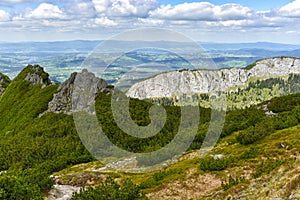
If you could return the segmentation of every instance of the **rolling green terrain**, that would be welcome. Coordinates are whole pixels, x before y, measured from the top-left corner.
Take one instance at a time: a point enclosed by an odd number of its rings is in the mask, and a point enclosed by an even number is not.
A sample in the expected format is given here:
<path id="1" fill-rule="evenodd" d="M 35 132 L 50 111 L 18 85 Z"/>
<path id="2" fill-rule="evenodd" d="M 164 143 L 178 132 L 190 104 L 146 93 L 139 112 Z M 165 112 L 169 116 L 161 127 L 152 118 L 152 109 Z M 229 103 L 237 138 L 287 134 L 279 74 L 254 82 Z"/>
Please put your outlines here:
<path id="1" fill-rule="evenodd" d="M 216 147 L 210 153 L 200 147 L 208 130 L 211 113 L 210 108 L 200 108 L 201 114 L 197 134 L 188 151 L 180 158 L 173 160 L 173 164 L 162 170 L 139 174 L 125 173 L 116 169 L 109 169 L 101 170 L 103 164 L 96 160 L 83 146 L 77 134 L 72 115 L 49 113 L 42 115 L 48 108 L 48 103 L 56 92 L 59 85 L 53 84 L 33 84 L 25 79 L 30 74 L 36 74 L 46 81 L 49 75 L 38 66 L 29 65 L 14 79 L 10 82 L 0 100 L 0 176 L 0 199 L 43 199 L 48 193 L 54 183 L 50 175 L 60 176 L 54 181 L 58 184 L 78 186 L 92 186 L 78 194 L 73 196 L 73 199 L 201 199 L 225 199 L 229 197 L 249 199 L 258 198 L 262 199 L 279 197 L 287 198 L 293 195 L 300 195 L 299 158 L 299 152 L 300 94 L 296 94 L 275 98 L 263 103 L 243 109 L 232 110 L 227 113 L 221 137 Z M 130 151 L 147 152 L 155 150 L 164 146 L 176 135 L 180 120 L 180 109 L 176 106 L 165 106 L 167 117 L 167 123 L 157 136 L 141 140 L 127 135 L 112 122 L 110 99 L 111 92 L 101 92 L 96 96 L 96 109 L 98 119 L 110 140 L 119 146 Z M 144 126 L 150 123 L 149 116 L 149 110 L 151 103 L 131 98 L 129 111 L 133 120 L 138 124 Z M 265 113 L 268 111 L 276 114 L 270 116 Z"/>

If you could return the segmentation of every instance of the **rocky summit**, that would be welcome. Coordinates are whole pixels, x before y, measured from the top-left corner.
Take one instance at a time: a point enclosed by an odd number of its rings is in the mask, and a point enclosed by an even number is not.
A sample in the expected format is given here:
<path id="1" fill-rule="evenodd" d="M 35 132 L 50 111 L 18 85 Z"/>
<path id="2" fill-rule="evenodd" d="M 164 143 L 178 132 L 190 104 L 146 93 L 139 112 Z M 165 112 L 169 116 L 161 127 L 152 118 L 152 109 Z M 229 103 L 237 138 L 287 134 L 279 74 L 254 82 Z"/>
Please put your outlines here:
<path id="1" fill-rule="evenodd" d="M 92 73 L 85 69 L 79 73 L 75 72 L 71 74 L 70 78 L 60 85 L 57 91 L 58 92 L 53 95 L 53 99 L 49 102 L 48 107 L 48 112 L 61 113 L 59 112 L 69 113 L 76 110 L 81 109 L 87 106 L 90 106 L 94 100 L 95 95 L 100 91 L 104 91 L 107 86 L 106 81 L 97 77 Z M 88 94 L 88 96 L 85 95 Z"/>
<path id="2" fill-rule="evenodd" d="M 51 80 L 49 78 L 49 74 L 45 72 L 44 73 L 44 69 L 38 65 L 32 65 L 34 66 L 29 66 L 28 69 L 30 70 L 27 74 L 24 80 L 30 82 L 30 86 L 31 85 L 41 84 L 43 88 L 44 87 L 50 84 L 51 84 Z"/>
<path id="3" fill-rule="evenodd" d="M 300 73 L 300 59 L 287 57 L 278 57 L 276 58 L 271 58 L 258 61 L 250 67 L 243 69 L 236 68 L 215 70 L 206 70 L 202 69 L 196 70 L 183 70 L 164 73 L 134 84 L 127 92 L 127 96 L 140 99 L 152 98 L 173 97 L 181 94 L 202 93 L 207 93 L 219 91 L 226 91 L 232 88 L 244 85 L 248 81 L 253 78 L 278 77 Z"/>

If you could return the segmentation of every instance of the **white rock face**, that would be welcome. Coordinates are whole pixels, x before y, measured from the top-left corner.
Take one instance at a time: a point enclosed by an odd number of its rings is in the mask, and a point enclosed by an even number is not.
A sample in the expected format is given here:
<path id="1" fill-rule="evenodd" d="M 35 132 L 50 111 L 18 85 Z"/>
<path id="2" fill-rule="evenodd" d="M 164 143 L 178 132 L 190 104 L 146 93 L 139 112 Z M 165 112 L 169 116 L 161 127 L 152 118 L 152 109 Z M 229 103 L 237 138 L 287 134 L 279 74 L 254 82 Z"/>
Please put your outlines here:
<path id="1" fill-rule="evenodd" d="M 172 97 L 178 94 L 206 93 L 220 91 L 225 91 L 233 87 L 244 85 L 250 78 L 255 77 L 257 78 L 262 77 L 273 77 L 284 76 L 293 73 L 300 73 L 300 59 L 290 58 L 272 58 L 258 61 L 254 67 L 250 70 L 234 68 L 230 69 L 210 70 L 182 71 L 176 71 L 160 74 L 152 78 L 136 83 L 128 91 L 126 96 L 140 99 L 160 97 Z"/>
<path id="2" fill-rule="evenodd" d="M 67 200 L 71 199 L 72 196 L 75 191 L 77 193 L 81 190 L 79 189 L 81 188 L 67 185 L 54 185 L 50 192 L 49 193 L 50 196 L 46 199 L 51 200 Z"/>

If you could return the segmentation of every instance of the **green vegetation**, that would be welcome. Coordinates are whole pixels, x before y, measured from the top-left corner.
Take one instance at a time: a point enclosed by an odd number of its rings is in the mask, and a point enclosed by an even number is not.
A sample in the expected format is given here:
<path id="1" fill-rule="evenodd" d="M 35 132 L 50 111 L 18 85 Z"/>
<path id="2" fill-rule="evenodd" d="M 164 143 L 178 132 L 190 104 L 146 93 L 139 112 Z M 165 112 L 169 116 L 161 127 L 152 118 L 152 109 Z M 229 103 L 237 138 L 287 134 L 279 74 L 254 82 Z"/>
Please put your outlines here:
<path id="1" fill-rule="evenodd" d="M 269 100 L 273 98 L 279 97 L 300 92 L 300 74 L 291 74 L 285 77 L 278 77 L 274 78 L 270 77 L 266 77 L 258 79 L 249 79 L 246 84 L 238 87 L 230 88 L 225 92 L 227 99 L 226 101 L 228 110 L 234 110 L 239 109 L 246 108 L 252 105 L 256 105 Z M 203 94 L 198 93 L 189 95 L 183 94 L 179 96 L 149 99 L 149 102 L 158 103 L 165 105 L 175 106 L 183 106 L 190 105 L 197 106 L 199 103 L 201 107 L 209 108 L 211 103 L 209 98 L 209 94 Z"/>
<path id="2" fill-rule="evenodd" d="M 239 185 L 237 184 L 243 183 L 245 182 L 245 178 L 244 177 L 234 178 L 230 175 L 228 179 L 228 182 L 223 183 L 222 181 L 222 187 L 224 191 L 225 189 L 225 191 L 229 189 L 234 186 Z"/>
<path id="3" fill-rule="evenodd" d="M 260 164 L 258 166 L 255 173 L 253 174 L 253 178 L 257 178 L 263 175 L 264 174 L 268 174 L 278 167 L 282 165 L 284 162 L 285 161 L 277 160 L 266 160 L 268 161 L 264 161 Z"/>
<path id="4" fill-rule="evenodd" d="M 244 130 L 239 133 L 236 139 L 240 144 L 245 144 L 243 145 L 251 144 L 257 141 L 274 132 L 275 131 L 274 127 L 273 122 L 270 118 L 267 118 L 262 121 L 256 124 L 254 127 L 252 126 Z"/>
<path id="5" fill-rule="evenodd" d="M 1 73 L 0 74 L 0 78 L 1 76 L 3 80 L 2 81 L 0 84 L 2 88 L 7 88 L 11 81 L 9 77 Z"/>
<path id="6" fill-rule="evenodd" d="M 128 179 L 124 180 L 122 184 L 120 185 L 114 181 L 111 177 L 108 177 L 103 184 L 94 188 L 90 187 L 86 189 L 81 189 L 80 193 L 77 193 L 73 194 L 72 200 L 138 200 L 147 199 L 146 197 L 141 191 L 140 187 L 135 184 L 130 180 Z"/>
<path id="7" fill-rule="evenodd" d="M 1 190 L 0 195 L 5 199 L 41 199 L 44 193 L 48 191 L 53 183 L 49 178 L 52 173 L 63 169 L 70 165 L 92 161 L 93 158 L 81 143 L 79 138 L 76 132 L 72 117 L 67 115 L 50 113 L 46 114 L 40 118 L 38 116 L 48 109 L 48 103 L 52 98 L 54 92 L 56 91 L 57 85 L 50 85 L 43 88 L 40 84 L 34 85 L 30 85 L 29 81 L 24 81 L 27 73 L 33 73 L 33 66 L 28 66 L 13 80 L 0 100 L 0 111 L 1 115 L 0 122 L 0 170 L 9 170 L 5 173 L 0 175 L 0 186 Z M 38 72 L 42 74 L 42 69 Z M 46 78 L 48 74 L 44 74 Z"/>
<path id="8" fill-rule="evenodd" d="M 151 188 L 162 185 L 164 181 L 165 181 L 171 178 L 174 179 L 174 176 L 183 174 L 183 170 L 179 169 L 170 169 L 168 170 L 160 171 L 156 172 L 150 177 L 141 183 L 140 186 L 143 189 Z"/>
<path id="9" fill-rule="evenodd" d="M 201 159 L 200 164 L 200 169 L 204 171 L 220 171 L 225 169 L 229 167 L 232 167 L 234 162 L 234 158 L 233 157 L 225 158 L 216 158 L 216 159 L 212 157 L 208 157 L 204 159 Z"/>
<path id="10" fill-rule="evenodd" d="M 36 73 L 32 70 L 38 66 L 28 66 L 10 83 L 0 100 L 0 171 L 8 170 L 0 175 L 0 199 L 42 199 L 54 183 L 49 177 L 53 173 L 77 164 L 90 162 L 95 160 L 82 144 L 77 134 L 72 115 L 49 113 L 39 116 L 48 109 L 48 103 L 57 89 L 58 85 L 31 85 L 28 81 L 24 81 L 27 73 Z M 193 177 L 205 172 L 222 174 L 223 170 L 231 170 L 245 165 L 249 166 L 254 170 L 252 178 L 256 178 L 268 175 L 280 167 L 290 163 L 283 156 L 290 149 L 295 153 L 299 145 L 299 138 L 296 133 L 300 130 L 285 129 L 296 126 L 300 123 L 300 93 L 272 99 L 259 105 L 243 109 L 228 111 L 219 144 L 214 153 L 224 153 L 224 159 L 215 159 L 209 155 L 200 159 L 190 159 L 181 161 L 163 170 L 142 175 L 116 174 L 117 181 L 112 178 L 108 178 L 97 187 L 84 190 L 79 194 L 74 194 L 73 199 L 125 199 L 141 199 L 145 198 L 142 191 L 150 191 L 154 188 L 158 188 L 172 181 L 185 178 L 187 171 L 192 168 L 196 168 Z M 167 120 L 162 130 L 156 135 L 146 139 L 142 139 L 127 135 L 117 125 L 113 120 L 111 108 L 111 93 L 99 93 L 96 99 L 96 113 L 102 128 L 111 141 L 121 148 L 134 152 L 150 152 L 158 149 L 169 143 L 177 133 L 180 122 L 181 109 L 177 106 L 165 105 Z M 152 105 L 150 102 L 134 99 L 129 100 L 131 118 L 140 126 L 147 126 L 150 122 L 149 111 Z M 200 148 L 208 130 L 211 113 L 210 109 L 200 107 L 201 115 L 197 134 L 188 151 L 192 152 Z M 287 83 L 300 80 L 299 76 L 293 75 L 288 78 L 286 82 L 275 79 L 257 82 L 261 87 L 271 89 L 270 85 L 275 84 L 288 87 L 292 91 L 297 91 L 297 86 L 288 86 Z M 234 178 L 230 176 L 221 186 L 226 191 L 244 182 L 244 178 Z M 264 108 L 266 104 L 269 111 L 279 115 L 266 116 Z M 38 68 L 38 72 L 45 80 L 49 76 Z M 290 148 L 281 148 L 281 142 L 286 142 Z M 185 127 L 185 132 L 189 134 L 189 128 Z M 126 180 L 129 176 L 133 181 Z M 195 107 L 187 107 L 191 110 Z M 233 177 L 240 177 L 238 174 Z M 227 147 L 222 149 L 222 145 Z"/>

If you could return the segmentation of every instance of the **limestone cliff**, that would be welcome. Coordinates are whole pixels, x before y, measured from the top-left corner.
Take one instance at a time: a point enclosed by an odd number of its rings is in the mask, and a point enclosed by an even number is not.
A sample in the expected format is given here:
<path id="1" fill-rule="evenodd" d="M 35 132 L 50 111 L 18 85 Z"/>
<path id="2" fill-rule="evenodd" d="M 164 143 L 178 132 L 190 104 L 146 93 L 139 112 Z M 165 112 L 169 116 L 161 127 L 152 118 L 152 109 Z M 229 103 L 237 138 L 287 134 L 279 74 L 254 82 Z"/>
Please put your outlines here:
<path id="1" fill-rule="evenodd" d="M 271 58 L 258 61 L 249 69 L 240 69 L 236 68 L 215 70 L 197 70 L 189 71 L 191 70 L 175 71 L 169 72 L 157 75 L 153 77 L 137 83 L 132 86 L 127 92 L 127 96 L 140 99 L 150 98 L 173 97 L 181 94 L 206 93 L 221 91 L 226 91 L 231 88 L 244 85 L 249 79 L 254 78 L 276 77 L 285 76 L 294 73 L 300 73 L 300 59 L 283 57 L 279 57 L 277 58 Z"/>

